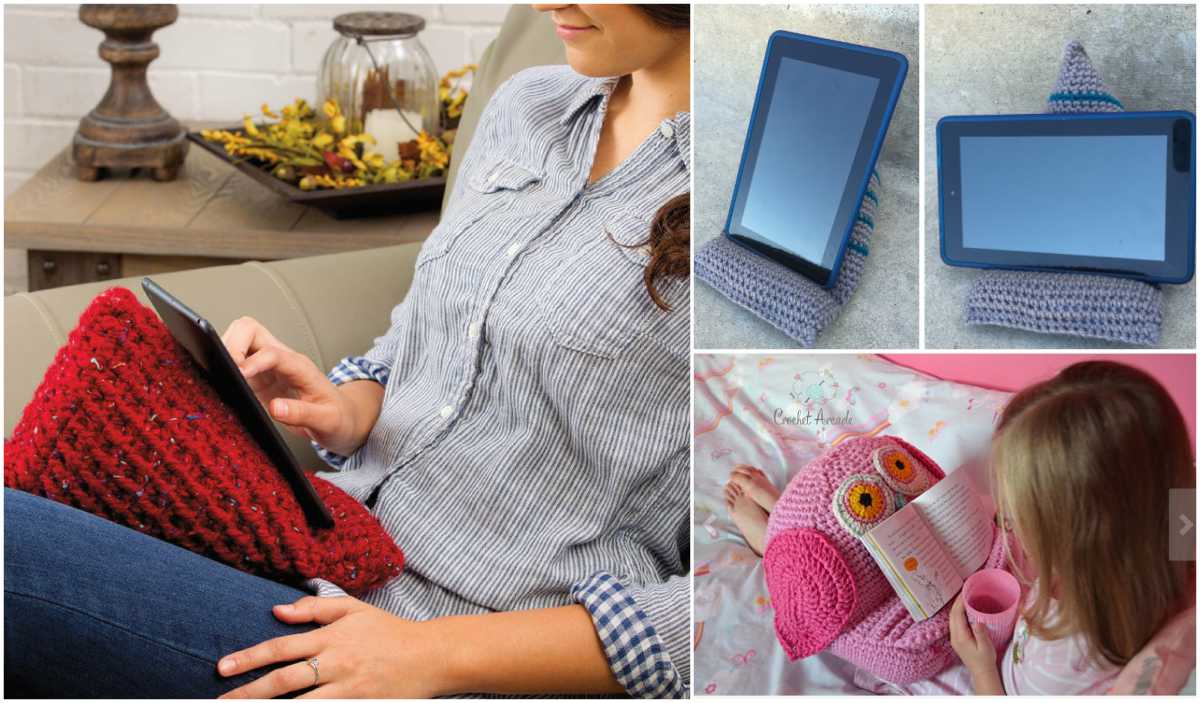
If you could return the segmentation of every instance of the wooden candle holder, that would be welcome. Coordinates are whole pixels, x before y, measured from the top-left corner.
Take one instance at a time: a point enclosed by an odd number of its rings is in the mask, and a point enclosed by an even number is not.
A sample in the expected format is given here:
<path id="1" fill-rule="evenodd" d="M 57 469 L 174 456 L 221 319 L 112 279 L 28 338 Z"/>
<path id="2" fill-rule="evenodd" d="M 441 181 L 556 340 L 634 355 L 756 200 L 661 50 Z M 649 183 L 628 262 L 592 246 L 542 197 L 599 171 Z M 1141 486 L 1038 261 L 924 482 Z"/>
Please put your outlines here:
<path id="1" fill-rule="evenodd" d="M 99 56 L 113 67 L 107 92 L 96 107 L 82 119 L 74 138 L 72 151 L 78 179 L 95 182 L 109 168 L 147 168 L 156 181 L 174 181 L 187 151 L 186 129 L 157 103 L 148 86 L 146 74 L 149 63 L 159 56 L 159 48 L 151 39 L 154 32 L 175 22 L 178 16 L 177 5 L 80 5 L 79 18 L 84 24 L 102 31 L 106 37 L 99 47 Z"/>

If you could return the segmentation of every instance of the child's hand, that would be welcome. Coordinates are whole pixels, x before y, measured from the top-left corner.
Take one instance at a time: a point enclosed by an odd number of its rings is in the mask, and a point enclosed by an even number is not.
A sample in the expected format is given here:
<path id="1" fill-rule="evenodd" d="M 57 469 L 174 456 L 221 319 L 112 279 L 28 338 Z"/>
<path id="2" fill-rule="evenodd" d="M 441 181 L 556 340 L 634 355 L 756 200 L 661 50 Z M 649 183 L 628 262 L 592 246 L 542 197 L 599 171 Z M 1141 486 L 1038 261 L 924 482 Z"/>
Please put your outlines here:
<path id="1" fill-rule="evenodd" d="M 974 683 L 975 693 L 1003 693 L 997 667 L 997 654 L 985 626 L 980 623 L 971 624 L 967 621 L 964 595 L 960 592 L 952 607 L 949 620 L 951 645 L 971 675 Z M 993 689 L 999 687 L 998 691 Z"/>

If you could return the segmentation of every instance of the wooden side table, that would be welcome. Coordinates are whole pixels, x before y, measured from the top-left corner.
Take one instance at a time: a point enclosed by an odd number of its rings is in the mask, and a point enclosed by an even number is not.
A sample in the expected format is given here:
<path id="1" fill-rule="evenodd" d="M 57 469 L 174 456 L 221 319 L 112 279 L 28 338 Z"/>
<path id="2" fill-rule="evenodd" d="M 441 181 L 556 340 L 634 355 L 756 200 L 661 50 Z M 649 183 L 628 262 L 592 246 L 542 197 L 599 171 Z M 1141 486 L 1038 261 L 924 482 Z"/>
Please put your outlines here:
<path id="1" fill-rule="evenodd" d="M 5 247 L 29 249 L 29 290 L 244 261 L 283 259 L 422 241 L 438 222 L 439 212 L 431 211 L 361 219 L 337 220 L 316 210 L 287 202 L 202 149 L 191 149 L 176 181 L 155 183 L 148 174 L 118 176 L 92 183 L 78 181 L 73 174 L 66 149 L 5 200 Z"/>

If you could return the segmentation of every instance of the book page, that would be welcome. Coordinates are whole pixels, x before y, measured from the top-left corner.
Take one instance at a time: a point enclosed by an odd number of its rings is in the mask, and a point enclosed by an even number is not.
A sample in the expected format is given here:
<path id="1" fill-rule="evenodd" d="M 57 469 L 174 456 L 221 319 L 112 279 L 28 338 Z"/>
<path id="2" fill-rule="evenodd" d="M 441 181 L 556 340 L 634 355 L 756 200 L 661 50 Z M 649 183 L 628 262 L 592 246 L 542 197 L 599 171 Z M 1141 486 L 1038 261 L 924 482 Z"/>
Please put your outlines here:
<path id="1" fill-rule="evenodd" d="M 963 584 L 956 565 L 917 510 L 910 503 L 869 531 L 863 538 L 864 543 L 879 565 L 915 621 L 922 621 L 933 615 L 952 599 Z"/>
<path id="2" fill-rule="evenodd" d="M 994 533 L 993 511 L 982 501 L 969 472 L 961 469 L 949 474 L 911 502 L 910 506 L 915 506 L 927 523 L 935 538 L 943 545 L 959 577 L 963 579 L 978 570 L 985 562 L 991 550 Z"/>

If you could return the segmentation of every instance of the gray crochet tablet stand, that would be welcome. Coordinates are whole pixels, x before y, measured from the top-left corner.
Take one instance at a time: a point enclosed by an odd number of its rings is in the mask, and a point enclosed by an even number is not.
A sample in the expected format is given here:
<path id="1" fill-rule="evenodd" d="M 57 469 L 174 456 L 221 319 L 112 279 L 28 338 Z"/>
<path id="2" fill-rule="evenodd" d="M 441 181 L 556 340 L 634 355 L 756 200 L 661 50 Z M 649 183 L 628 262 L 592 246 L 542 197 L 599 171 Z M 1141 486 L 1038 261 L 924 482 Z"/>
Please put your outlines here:
<path id="1" fill-rule="evenodd" d="M 1089 274 L 989 270 L 980 274 L 971 285 L 966 301 L 965 320 L 968 325 L 995 325 L 1044 333 L 1063 334 L 1150 346 L 1158 343 L 1162 322 L 1162 290 L 1155 285 L 1129 279 Z M 1109 93 L 1080 43 L 1073 40 L 1066 48 L 1057 84 L 1047 103 L 1047 112 L 1056 113 L 1124 111 L 1121 103 Z"/>
<path id="2" fill-rule="evenodd" d="M 873 171 L 856 219 L 834 288 L 826 289 L 798 273 L 735 244 L 722 234 L 697 248 L 693 265 L 696 276 L 712 286 L 732 301 L 750 311 L 805 347 L 813 346 L 819 332 L 835 319 L 856 288 L 861 277 L 869 250 L 869 242 L 874 224 L 880 189 L 878 174 Z"/>

